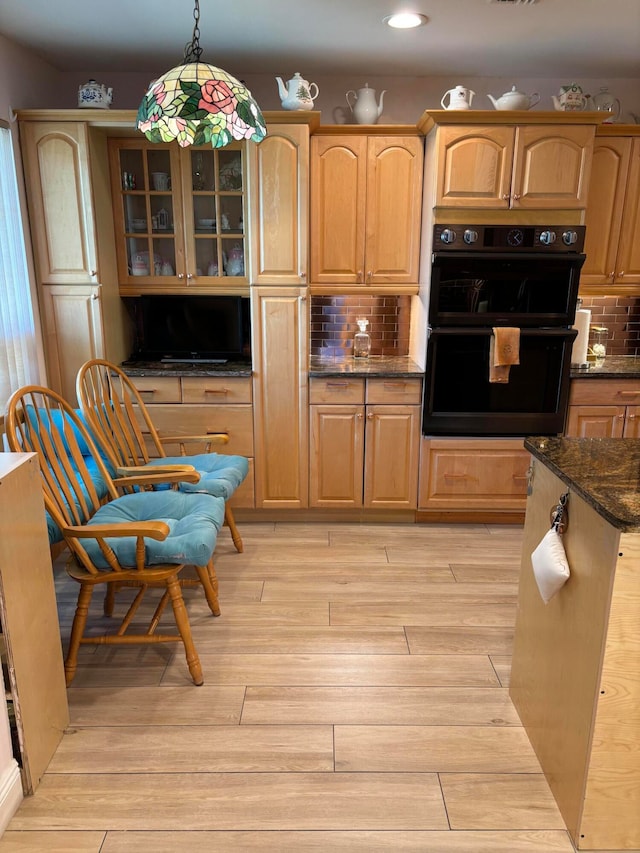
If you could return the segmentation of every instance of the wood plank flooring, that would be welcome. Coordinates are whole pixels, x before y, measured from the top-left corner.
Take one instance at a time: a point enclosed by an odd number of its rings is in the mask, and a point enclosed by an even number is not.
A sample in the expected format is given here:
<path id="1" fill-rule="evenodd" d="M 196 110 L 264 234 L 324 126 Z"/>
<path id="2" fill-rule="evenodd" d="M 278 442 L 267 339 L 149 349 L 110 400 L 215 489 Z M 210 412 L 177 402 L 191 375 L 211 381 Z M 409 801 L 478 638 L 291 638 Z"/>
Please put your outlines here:
<path id="1" fill-rule="evenodd" d="M 161 853 L 227 851 L 317 851 L 466 853 L 572 853 L 574 848 L 507 692 L 520 560 L 521 527 L 490 525 L 393 525 L 246 523 L 241 525 L 245 552 L 236 554 L 226 530 L 221 534 L 216 554 L 222 616 L 212 618 L 199 590 L 184 590 L 195 639 L 204 670 L 204 687 L 192 686 L 180 646 L 84 647 L 69 697 L 72 722 L 35 795 L 25 800 L 0 841 L 0 853 Z M 62 634 L 68 635 L 77 592 L 58 560 L 55 569 Z M 91 606 L 96 624 L 102 622 L 100 599 Z M 121 592 L 116 607 L 125 607 L 130 590 Z"/>

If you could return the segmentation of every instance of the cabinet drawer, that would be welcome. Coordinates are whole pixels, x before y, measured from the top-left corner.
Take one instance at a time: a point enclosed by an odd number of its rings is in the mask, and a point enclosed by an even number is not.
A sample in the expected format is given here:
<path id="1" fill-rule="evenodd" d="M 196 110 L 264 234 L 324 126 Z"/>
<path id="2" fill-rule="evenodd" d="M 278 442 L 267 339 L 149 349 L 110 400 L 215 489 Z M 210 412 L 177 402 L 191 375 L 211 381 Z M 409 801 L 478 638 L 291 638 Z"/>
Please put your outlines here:
<path id="1" fill-rule="evenodd" d="M 527 472 L 530 461 L 528 452 L 524 450 L 521 440 L 433 440 L 422 440 L 419 494 L 419 506 L 429 508 L 492 508 L 499 509 L 524 507 L 526 500 Z"/>
<path id="2" fill-rule="evenodd" d="M 138 376 L 134 377 L 130 377 L 133 383 L 141 395 L 143 400 L 146 404 L 167 403 L 180 403 L 181 399 L 180 381 L 179 377 L 161 377 L 151 376 L 145 377 Z"/>
<path id="3" fill-rule="evenodd" d="M 182 377 L 182 401 L 186 403 L 215 404 L 251 403 L 251 377 L 219 377 L 208 376 L 204 377 Z"/>
<path id="4" fill-rule="evenodd" d="M 153 408 L 152 417 L 154 425 L 161 437 L 188 435 L 204 435 L 214 433 L 228 433 L 230 442 L 219 446 L 219 452 L 254 457 L 252 406 L 240 405 L 208 406 L 183 404 L 181 405 L 159 405 Z M 177 455 L 180 451 L 176 445 L 175 451 L 170 444 L 165 447 L 167 455 Z M 194 443 L 190 448 L 193 453 L 203 452 L 203 448 Z"/>
<path id="5" fill-rule="evenodd" d="M 310 395 L 309 400 L 311 404 L 333 403 L 338 404 L 363 404 L 365 397 L 365 380 L 361 378 L 335 377 L 318 378 L 310 378 Z"/>
<path id="6" fill-rule="evenodd" d="M 419 404 L 421 400 L 421 379 L 391 378 L 367 378 L 366 393 L 366 403 L 395 404 Z"/>
<path id="7" fill-rule="evenodd" d="M 640 404 L 640 380 L 629 379 L 613 380 L 585 379 L 579 379 L 571 381 L 570 400 L 570 405 L 629 405 Z"/>

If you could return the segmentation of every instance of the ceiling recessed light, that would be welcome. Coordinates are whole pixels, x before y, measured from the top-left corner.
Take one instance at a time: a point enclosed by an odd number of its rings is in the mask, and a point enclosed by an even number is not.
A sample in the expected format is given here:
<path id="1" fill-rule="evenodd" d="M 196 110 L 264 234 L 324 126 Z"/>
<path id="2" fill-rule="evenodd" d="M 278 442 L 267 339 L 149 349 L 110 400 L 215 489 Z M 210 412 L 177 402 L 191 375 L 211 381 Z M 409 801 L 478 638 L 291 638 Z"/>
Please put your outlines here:
<path id="1" fill-rule="evenodd" d="M 428 22 L 427 16 L 422 14 L 410 12 L 393 14 L 384 18 L 383 21 L 391 27 L 403 29 L 414 28 L 424 25 Z"/>

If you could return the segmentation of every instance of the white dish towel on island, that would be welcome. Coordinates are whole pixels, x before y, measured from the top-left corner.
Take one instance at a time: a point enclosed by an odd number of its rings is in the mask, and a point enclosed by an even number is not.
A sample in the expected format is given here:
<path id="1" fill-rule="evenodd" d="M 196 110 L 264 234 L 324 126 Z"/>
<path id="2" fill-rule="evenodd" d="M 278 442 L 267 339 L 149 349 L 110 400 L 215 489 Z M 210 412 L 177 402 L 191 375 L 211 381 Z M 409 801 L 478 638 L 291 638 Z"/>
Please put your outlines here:
<path id="1" fill-rule="evenodd" d="M 567 523 L 565 509 L 569 492 L 561 496 L 558 504 L 552 514 L 552 525 L 532 554 L 531 558 L 535 579 L 541 596 L 546 605 L 570 577 L 570 569 L 562 540 L 561 533 Z"/>

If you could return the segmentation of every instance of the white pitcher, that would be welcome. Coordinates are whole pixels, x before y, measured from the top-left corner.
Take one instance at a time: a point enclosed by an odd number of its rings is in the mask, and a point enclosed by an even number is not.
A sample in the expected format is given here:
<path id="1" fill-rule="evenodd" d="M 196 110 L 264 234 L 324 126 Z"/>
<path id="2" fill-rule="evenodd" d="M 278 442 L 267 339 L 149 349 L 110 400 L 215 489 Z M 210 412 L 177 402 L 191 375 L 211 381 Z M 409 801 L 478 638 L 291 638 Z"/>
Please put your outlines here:
<path id="1" fill-rule="evenodd" d="M 349 90 L 346 94 L 346 99 L 349 107 L 355 119 L 358 124 L 376 124 L 383 110 L 383 96 L 387 90 L 383 90 L 380 95 L 379 103 L 376 103 L 376 90 L 369 88 L 367 83 L 364 87 L 356 90 Z M 350 96 L 353 96 L 354 104 L 351 103 Z"/>
<path id="2" fill-rule="evenodd" d="M 465 110 L 470 109 L 475 92 L 459 85 L 445 92 L 441 101 L 442 108 L 446 110 Z M 449 102 L 447 106 L 445 100 L 449 95 Z"/>

